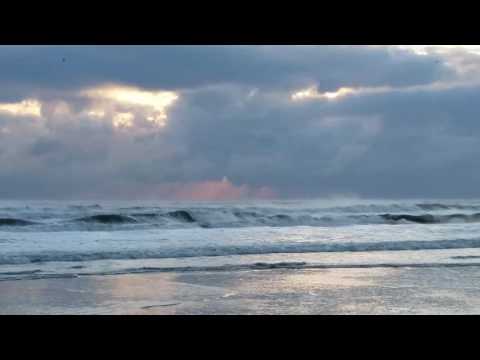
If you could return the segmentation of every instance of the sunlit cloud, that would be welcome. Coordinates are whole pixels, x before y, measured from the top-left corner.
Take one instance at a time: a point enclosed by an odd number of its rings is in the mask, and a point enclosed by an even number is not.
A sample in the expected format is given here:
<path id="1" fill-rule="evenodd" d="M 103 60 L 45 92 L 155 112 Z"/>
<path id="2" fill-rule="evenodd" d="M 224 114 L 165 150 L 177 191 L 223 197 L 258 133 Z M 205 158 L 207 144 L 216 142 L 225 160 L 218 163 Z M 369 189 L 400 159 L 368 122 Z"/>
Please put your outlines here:
<path id="1" fill-rule="evenodd" d="M 314 98 L 318 96 L 318 92 L 316 88 L 315 87 L 312 87 L 302 90 L 296 92 L 291 95 L 291 99 L 295 101 L 297 100 L 301 100 L 305 99 Z"/>
<path id="2" fill-rule="evenodd" d="M 373 87 L 360 87 L 356 88 L 348 87 L 342 87 L 335 91 L 319 93 L 316 87 L 310 87 L 306 89 L 298 90 L 291 94 L 290 99 L 293 101 L 320 100 L 327 101 L 339 101 L 350 96 L 357 95 L 367 95 L 397 92 L 407 93 L 410 92 L 419 92 L 426 91 L 430 92 L 435 91 L 443 91 L 456 88 L 466 88 L 480 85 L 480 79 L 474 77 L 470 78 L 466 78 L 453 81 L 438 81 L 423 85 L 418 85 L 398 87 L 387 86 Z"/>
<path id="3" fill-rule="evenodd" d="M 368 45 L 368 47 L 375 48 L 383 48 L 398 49 L 410 51 L 418 55 L 422 55 L 424 56 L 434 54 L 447 54 L 452 52 L 456 50 L 465 51 L 472 54 L 480 54 L 480 45 Z"/>
<path id="4" fill-rule="evenodd" d="M 0 112 L 6 113 L 11 116 L 32 117 L 41 117 L 41 113 L 42 107 L 40 102 L 34 99 L 27 99 L 20 102 L 14 103 L 0 103 Z"/>
<path id="5" fill-rule="evenodd" d="M 342 87 L 335 91 L 319 93 L 316 87 L 311 87 L 309 88 L 294 92 L 291 96 L 291 100 L 296 101 L 306 100 L 311 99 L 316 99 L 329 101 L 338 100 L 350 95 L 359 94 L 363 94 L 379 92 L 387 91 L 390 88 L 386 87 L 358 88 L 346 87 Z"/>
<path id="6" fill-rule="evenodd" d="M 134 87 L 115 85 L 107 85 L 89 89 L 83 91 L 82 95 L 98 101 L 106 101 L 118 105 L 131 108 L 142 108 L 146 114 L 145 119 L 161 127 L 166 124 L 167 116 L 167 110 L 179 97 L 177 93 L 169 91 L 149 91 Z M 95 109 L 90 110 L 88 114 L 93 117 L 100 118 L 105 116 L 105 109 L 102 109 L 102 104 L 97 104 Z M 125 117 L 120 116 L 122 120 L 121 123 L 126 123 Z"/>
<path id="7" fill-rule="evenodd" d="M 410 50 L 420 55 L 427 55 L 432 52 L 446 52 L 454 50 L 464 50 L 476 54 L 480 54 L 480 45 L 396 45 L 398 48 Z"/>
<path id="8" fill-rule="evenodd" d="M 327 99 L 328 100 L 334 100 L 341 97 L 351 94 L 355 92 L 355 89 L 351 88 L 343 87 L 333 92 L 327 92 L 319 94 L 319 96 Z"/>
<path id="9" fill-rule="evenodd" d="M 97 109 L 93 108 L 94 109 L 89 109 L 87 112 L 87 116 L 88 116 L 92 118 L 104 118 L 106 114 L 106 112 L 105 111 L 101 109 Z"/>
<path id="10" fill-rule="evenodd" d="M 469 81 L 473 77 L 480 77 L 480 45 L 373 45 L 370 47 L 385 47 L 393 49 L 399 49 L 408 51 L 420 56 L 432 56 L 437 59 L 437 62 L 440 62 L 454 70 L 457 74 L 457 77 L 463 77 L 465 81 Z"/>
<path id="11" fill-rule="evenodd" d="M 129 112 L 121 112 L 123 113 L 118 113 L 114 115 L 113 120 L 112 122 L 114 127 L 119 128 L 129 128 L 133 126 L 133 124 L 134 114 L 133 114 Z"/>

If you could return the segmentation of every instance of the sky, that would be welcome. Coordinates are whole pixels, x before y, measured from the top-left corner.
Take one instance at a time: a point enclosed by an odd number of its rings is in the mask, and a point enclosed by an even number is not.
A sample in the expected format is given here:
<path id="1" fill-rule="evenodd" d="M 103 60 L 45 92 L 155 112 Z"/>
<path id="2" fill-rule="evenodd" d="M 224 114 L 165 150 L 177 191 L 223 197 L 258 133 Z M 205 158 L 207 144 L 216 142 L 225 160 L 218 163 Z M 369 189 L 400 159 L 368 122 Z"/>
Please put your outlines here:
<path id="1" fill-rule="evenodd" d="M 0 46 L 0 199 L 128 199 L 215 200 L 315 198 L 342 196 L 373 198 L 425 198 L 480 197 L 480 46 L 473 45 L 271 46 Z"/>

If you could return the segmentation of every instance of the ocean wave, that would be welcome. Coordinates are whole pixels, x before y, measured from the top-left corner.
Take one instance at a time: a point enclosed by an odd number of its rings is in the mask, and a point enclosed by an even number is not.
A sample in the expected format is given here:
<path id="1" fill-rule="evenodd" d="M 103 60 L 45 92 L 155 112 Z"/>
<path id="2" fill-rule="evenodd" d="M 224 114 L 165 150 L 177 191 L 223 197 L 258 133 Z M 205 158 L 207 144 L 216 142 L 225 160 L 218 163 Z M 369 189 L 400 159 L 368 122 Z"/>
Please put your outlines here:
<path id="1" fill-rule="evenodd" d="M 395 269 L 408 268 L 453 268 L 480 267 L 480 263 L 476 262 L 452 262 L 446 263 L 426 262 L 398 263 L 394 262 L 374 263 L 318 263 L 296 262 L 254 262 L 256 263 L 215 265 L 209 266 L 202 265 L 184 266 L 146 267 L 140 267 L 120 269 L 108 271 L 92 271 L 68 272 L 48 273 L 39 269 L 29 271 L 7 272 L 0 272 L 0 281 L 25 280 L 33 280 L 67 278 L 77 278 L 81 276 L 106 276 L 132 274 L 176 273 L 201 272 L 222 272 L 280 270 L 318 270 L 341 269 L 360 269 L 391 268 Z"/>
<path id="2" fill-rule="evenodd" d="M 480 210 L 480 205 L 456 204 L 431 203 L 419 203 L 421 204 L 416 204 L 417 207 L 423 210 L 471 210 L 475 211 L 476 210 Z"/>
<path id="3" fill-rule="evenodd" d="M 178 221 L 187 223 L 191 223 L 196 222 L 192 215 L 188 211 L 182 210 L 176 210 L 178 211 L 173 211 L 162 214 L 160 213 L 135 213 L 127 215 L 123 214 L 100 214 L 79 218 L 72 220 L 75 222 L 100 223 L 101 224 L 128 224 L 141 222 L 142 220 L 145 221 L 145 218 L 150 219 L 157 219 L 161 217 L 167 217 L 178 220 Z"/>
<path id="4" fill-rule="evenodd" d="M 455 222 L 480 222 L 480 213 L 470 214 L 466 214 L 456 213 L 458 214 L 440 215 L 425 214 L 421 215 L 399 214 L 384 214 L 379 216 L 381 217 L 389 222 L 393 222 L 404 221 L 417 223 L 422 224 L 450 223 Z"/>
<path id="5" fill-rule="evenodd" d="M 251 270 L 295 269 L 299 270 L 306 269 L 357 269 L 380 268 L 424 268 L 465 267 L 480 266 L 480 263 L 469 262 L 457 263 L 459 262 L 445 263 L 368 263 L 322 264 L 318 264 L 303 262 L 274 262 L 272 263 L 260 262 L 249 264 L 230 264 L 214 266 L 156 267 L 146 267 L 132 268 L 107 272 L 102 272 L 88 273 L 84 275 L 108 275 L 135 274 L 165 272 L 203 272 L 207 271 L 212 272 Z"/>
<path id="6" fill-rule="evenodd" d="M 101 205 L 97 204 L 94 204 L 90 205 L 69 205 L 68 208 L 76 210 L 84 210 L 97 209 L 101 209 L 102 207 Z"/>
<path id="7" fill-rule="evenodd" d="M 177 210 L 165 212 L 153 212 L 122 214 L 123 213 L 97 214 L 71 219 L 58 220 L 53 222 L 43 218 L 35 221 L 16 218 L 0 218 L 0 226 L 9 227 L 42 226 L 41 231 L 56 230 L 95 230 L 107 225 L 109 230 L 115 230 L 115 225 L 119 229 L 123 229 L 122 225 L 130 225 L 162 227 L 172 227 L 197 226 L 201 228 L 225 228 L 267 226 L 274 227 L 299 226 L 331 226 L 354 225 L 385 224 L 391 225 L 412 223 L 419 224 L 466 223 L 480 222 L 480 213 L 431 214 L 433 213 L 417 214 L 387 213 L 381 214 L 313 215 L 302 213 L 277 213 L 271 214 L 252 211 L 230 210 Z"/>
<path id="8" fill-rule="evenodd" d="M 75 230 L 84 231 L 107 229 L 111 231 L 128 229 L 163 228 L 189 228 L 193 227 L 206 228 L 269 227 L 307 226 L 320 227 L 377 224 L 387 224 L 391 225 L 412 223 L 418 224 L 467 223 L 480 222 L 480 205 L 454 203 L 427 202 L 423 203 L 361 204 L 333 207 L 309 207 L 241 206 L 197 206 L 193 205 L 182 207 L 137 206 L 125 207 L 105 206 L 96 204 L 90 205 L 71 205 L 55 208 L 29 208 L 24 206 L 0 212 L 0 225 L 3 231 L 21 227 L 21 231 L 52 231 Z"/>
<path id="9" fill-rule="evenodd" d="M 166 213 L 165 215 L 176 219 L 185 222 L 190 223 L 195 222 L 195 220 L 191 213 L 187 211 L 183 210 L 176 210 L 178 211 L 174 211 Z"/>
<path id="10" fill-rule="evenodd" d="M 24 226 L 33 225 L 37 223 L 35 222 L 29 221 L 21 219 L 13 218 L 0 218 L 0 226 Z"/>
<path id="11" fill-rule="evenodd" d="M 461 239 L 457 240 L 436 240 L 369 242 L 358 243 L 354 242 L 336 243 L 287 243 L 226 246 L 185 247 L 181 248 L 171 247 L 143 250 L 127 250 L 92 252 L 63 252 L 57 251 L 28 253 L 0 254 L 0 265 L 4 265 L 51 262 L 68 262 L 102 260 L 154 259 L 179 258 L 207 257 L 241 255 L 255 255 L 287 253 L 295 254 L 302 253 L 357 252 L 387 251 L 422 250 L 453 249 L 480 248 L 480 239 Z"/>
<path id="12" fill-rule="evenodd" d="M 132 223 L 136 223 L 137 221 L 136 219 L 130 216 L 123 215 L 117 214 L 98 214 L 100 215 L 95 215 L 79 218 L 72 221 L 77 222 L 95 223 L 108 224 L 117 224 Z"/>

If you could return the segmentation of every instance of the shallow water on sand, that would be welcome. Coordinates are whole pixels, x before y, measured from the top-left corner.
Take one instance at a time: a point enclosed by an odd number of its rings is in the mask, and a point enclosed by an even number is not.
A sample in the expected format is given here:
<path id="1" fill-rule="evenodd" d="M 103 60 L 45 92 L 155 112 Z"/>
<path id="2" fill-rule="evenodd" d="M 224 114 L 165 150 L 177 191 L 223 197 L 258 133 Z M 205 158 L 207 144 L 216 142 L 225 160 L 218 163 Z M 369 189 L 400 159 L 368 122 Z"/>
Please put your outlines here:
<path id="1" fill-rule="evenodd" d="M 162 274 L 133 274 L 109 276 L 87 276 L 78 278 L 11 281 L 0 281 L 0 314 L 209 314 L 480 314 L 480 266 L 467 267 L 402 268 L 324 269 L 289 269 L 230 271 L 211 272 L 205 271 Z"/>

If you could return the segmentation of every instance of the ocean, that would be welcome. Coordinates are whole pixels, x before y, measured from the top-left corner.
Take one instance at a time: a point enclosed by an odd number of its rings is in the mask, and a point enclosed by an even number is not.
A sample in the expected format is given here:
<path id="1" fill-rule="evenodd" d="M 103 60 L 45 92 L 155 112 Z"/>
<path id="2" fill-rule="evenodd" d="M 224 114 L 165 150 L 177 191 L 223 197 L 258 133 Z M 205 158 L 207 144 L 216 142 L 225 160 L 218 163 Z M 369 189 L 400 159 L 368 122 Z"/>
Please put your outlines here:
<path id="1" fill-rule="evenodd" d="M 0 201 L 0 280 L 37 279 L 152 272 L 172 272 L 256 270 L 282 268 L 297 269 L 324 268 L 417 267 L 439 267 L 480 265 L 480 200 L 450 199 L 383 200 L 345 199 L 327 199 L 323 200 L 293 200 L 217 202 L 117 201 Z"/>

